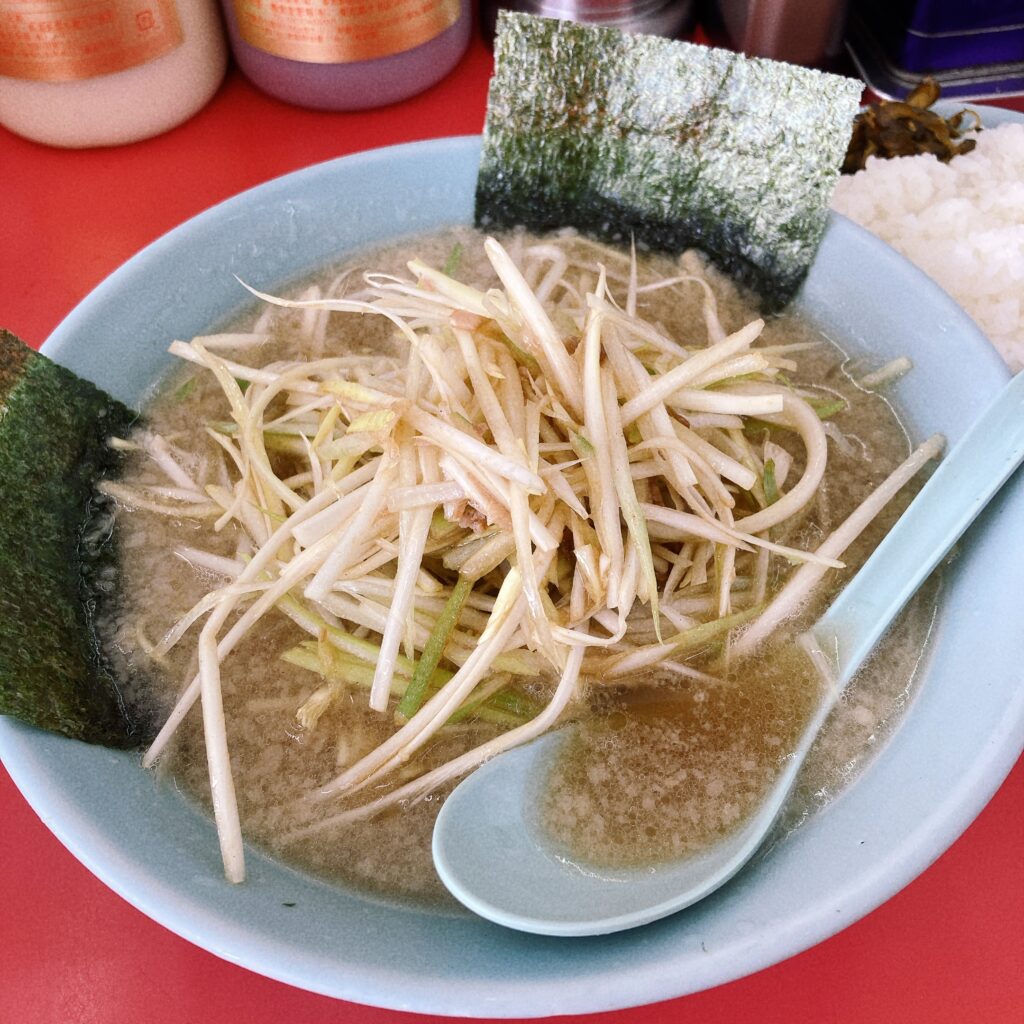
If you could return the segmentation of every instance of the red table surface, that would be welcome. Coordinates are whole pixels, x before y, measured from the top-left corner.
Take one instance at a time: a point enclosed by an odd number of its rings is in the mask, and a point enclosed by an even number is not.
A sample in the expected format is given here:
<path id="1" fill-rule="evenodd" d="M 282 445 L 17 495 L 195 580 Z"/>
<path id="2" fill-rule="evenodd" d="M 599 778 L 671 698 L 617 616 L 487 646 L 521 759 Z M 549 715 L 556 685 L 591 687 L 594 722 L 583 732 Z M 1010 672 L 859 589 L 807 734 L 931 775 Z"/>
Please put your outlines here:
<path id="1" fill-rule="evenodd" d="M 190 122 L 156 139 L 113 149 L 62 152 L 25 141 L 0 129 L 0 323 L 37 347 L 74 305 L 108 274 L 156 237 L 205 208 L 256 184 L 315 162 L 382 145 L 481 130 L 491 53 L 475 39 L 463 63 L 442 84 L 415 98 L 384 110 L 343 115 L 305 111 L 268 99 L 233 71 L 213 101 Z M 643 1008 L 575 1018 L 621 1024 L 667 1021 L 736 1022 L 740 1021 L 928 1024 L 1024 1021 L 1024 762 L 1020 762 L 992 801 L 959 841 L 918 879 L 876 911 L 826 942 L 773 968 L 710 991 Z M 22 1024 L 159 1024 L 293 1021 L 362 1023 L 432 1019 L 359 1006 L 303 992 L 241 969 L 191 945 L 140 914 L 90 875 L 47 831 L 0 769 L 0 1021 Z"/>

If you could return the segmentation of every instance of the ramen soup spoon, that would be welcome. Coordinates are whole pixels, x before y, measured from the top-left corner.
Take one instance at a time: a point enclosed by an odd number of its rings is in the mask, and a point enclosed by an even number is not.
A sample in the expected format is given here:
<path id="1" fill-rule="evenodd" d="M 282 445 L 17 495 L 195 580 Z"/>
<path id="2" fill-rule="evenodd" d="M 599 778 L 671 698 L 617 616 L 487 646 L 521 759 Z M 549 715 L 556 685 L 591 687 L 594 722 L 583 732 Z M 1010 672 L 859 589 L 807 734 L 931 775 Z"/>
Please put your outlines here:
<path id="1" fill-rule="evenodd" d="M 1024 373 L 1017 375 L 947 455 L 899 521 L 828 610 L 803 638 L 803 644 L 828 668 L 832 683 L 759 809 L 729 836 L 679 861 L 625 869 L 605 869 L 574 859 L 543 831 L 540 821 L 540 786 L 567 737 L 564 729 L 494 758 L 463 781 L 444 803 L 433 832 L 433 862 L 445 885 L 467 908 L 496 923 L 525 932 L 557 936 L 599 935 L 636 927 L 675 913 L 709 895 L 736 874 L 764 842 L 786 800 L 803 761 L 840 694 L 899 611 L 1024 458 Z"/>

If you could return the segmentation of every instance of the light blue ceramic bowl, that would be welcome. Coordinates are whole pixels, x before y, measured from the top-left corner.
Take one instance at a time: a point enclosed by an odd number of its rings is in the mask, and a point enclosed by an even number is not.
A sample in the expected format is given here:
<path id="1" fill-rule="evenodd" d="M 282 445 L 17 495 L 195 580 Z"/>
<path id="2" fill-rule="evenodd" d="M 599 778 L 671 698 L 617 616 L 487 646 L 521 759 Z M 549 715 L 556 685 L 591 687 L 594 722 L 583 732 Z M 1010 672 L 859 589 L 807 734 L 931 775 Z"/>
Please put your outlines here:
<path id="1" fill-rule="evenodd" d="M 909 716 L 868 772 L 837 802 L 714 896 L 675 917 L 635 931 L 591 939 L 547 939 L 511 932 L 469 916 L 437 914 L 371 901 L 292 870 L 250 850 L 250 881 L 237 889 L 223 882 L 213 824 L 170 787 L 160 786 L 132 757 L 45 735 L 7 720 L 0 722 L 0 754 L 18 786 L 52 831 L 89 869 L 144 913 L 215 954 L 296 986 L 354 1001 L 401 1009 L 452 1015 L 525 1016 L 602 1010 L 662 1000 L 725 982 L 775 963 L 829 936 L 877 906 L 919 873 L 955 839 L 985 804 L 1016 759 L 1024 729 L 1024 637 L 1017 600 L 1024 561 L 1018 526 L 1024 519 L 1024 480 L 1018 475 L 973 531 L 948 574 L 927 677 Z M 90 295 L 55 332 L 44 351 L 131 403 L 165 366 L 168 340 L 202 332 L 240 309 L 248 301 L 232 275 L 272 290 L 353 248 L 470 219 L 479 140 L 459 138 L 375 151 L 321 165 L 260 186 L 197 217 L 145 249 Z M 799 303 L 851 352 L 870 352 L 876 362 L 908 353 L 918 367 L 896 388 L 914 435 L 942 431 L 954 439 L 1008 378 L 1005 368 L 968 318 L 932 282 L 871 236 L 841 219 L 834 219 Z"/>

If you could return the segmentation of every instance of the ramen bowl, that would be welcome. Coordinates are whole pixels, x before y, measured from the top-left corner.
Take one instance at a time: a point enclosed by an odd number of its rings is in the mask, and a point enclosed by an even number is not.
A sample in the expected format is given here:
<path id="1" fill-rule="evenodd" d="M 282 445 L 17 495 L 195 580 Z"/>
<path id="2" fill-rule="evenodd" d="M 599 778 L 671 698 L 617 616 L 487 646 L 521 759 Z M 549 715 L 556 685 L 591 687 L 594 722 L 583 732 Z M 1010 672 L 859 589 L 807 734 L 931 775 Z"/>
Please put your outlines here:
<path id="1" fill-rule="evenodd" d="M 511 931 L 455 910 L 430 910 L 372 898 L 303 873 L 251 848 L 247 883 L 235 887 L 223 879 L 214 823 L 175 789 L 141 768 L 139 754 L 113 752 L 48 735 L 8 719 L 0 720 L 0 754 L 13 779 L 48 827 L 94 874 L 147 915 L 196 944 L 230 961 L 301 988 L 356 1002 L 435 1014 L 517 1017 L 606 1010 L 667 999 L 734 979 L 784 959 L 828 937 L 879 905 L 932 862 L 974 818 L 1011 768 L 1024 735 L 1023 632 L 1013 603 L 1024 569 L 1018 526 L 1024 518 L 1024 480 L 1019 473 L 964 540 L 944 576 L 941 603 L 916 698 L 900 725 L 860 777 L 836 801 L 761 855 L 721 891 L 669 919 L 626 933 L 583 939 L 544 938 Z M 97 288 L 54 332 L 43 352 L 127 402 L 138 403 L 169 363 L 167 344 L 229 320 L 249 303 L 234 276 L 272 292 L 355 249 L 471 220 L 480 140 L 469 136 L 384 149 L 322 164 L 260 186 L 204 213 L 150 245 Z M 1006 382 L 1007 370 L 971 321 L 938 287 L 876 238 L 835 217 L 796 304 L 846 351 L 880 362 L 906 354 L 916 366 L 892 390 L 913 437 L 942 432 L 954 441 Z"/>

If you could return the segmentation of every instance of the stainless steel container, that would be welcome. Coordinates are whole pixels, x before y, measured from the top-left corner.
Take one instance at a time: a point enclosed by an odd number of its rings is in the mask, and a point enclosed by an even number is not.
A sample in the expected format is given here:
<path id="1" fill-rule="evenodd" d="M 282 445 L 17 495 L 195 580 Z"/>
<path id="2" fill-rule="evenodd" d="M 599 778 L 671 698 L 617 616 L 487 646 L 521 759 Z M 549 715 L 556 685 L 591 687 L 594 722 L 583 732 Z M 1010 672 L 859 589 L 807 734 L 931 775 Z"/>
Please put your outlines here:
<path id="1" fill-rule="evenodd" d="M 693 24 L 694 0 L 482 0 L 480 10 L 481 30 L 488 39 L 493 37 L 498 8 L 502 8 L 557 19 L 615 27 L 630 32 L 676 37 L 689 28 Z"/>
<path id="2" fill-rule="evenodd" d="M 750 56 L 759 56 L 809 66 L 827 66 L 841 51 L 841 43 L 847 0 L 714 0 L 707 4 L 707 14 L 713 26 L 723 28 L 732 46 Z"/>

